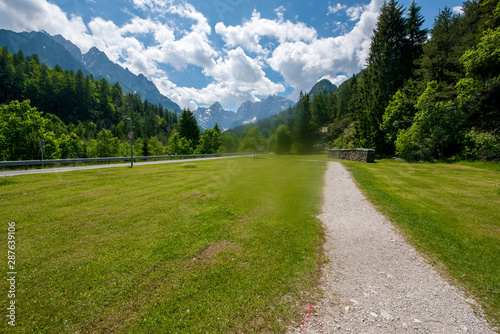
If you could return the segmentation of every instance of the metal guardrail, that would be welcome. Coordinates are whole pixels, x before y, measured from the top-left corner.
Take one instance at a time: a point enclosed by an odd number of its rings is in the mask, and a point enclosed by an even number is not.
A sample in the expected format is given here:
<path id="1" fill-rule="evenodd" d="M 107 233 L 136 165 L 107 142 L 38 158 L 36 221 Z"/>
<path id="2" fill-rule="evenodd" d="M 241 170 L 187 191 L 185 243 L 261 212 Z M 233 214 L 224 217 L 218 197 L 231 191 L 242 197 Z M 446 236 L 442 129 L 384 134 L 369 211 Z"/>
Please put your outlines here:
<path id="1" fill-rule="evenodd" d="M 66 159 L 31 160 L 7 161 L 0 161 L 0 167 L 13 166 L 25 166 L 26 170 L 28 169 L 28 166 L 35 165 L 42 165 L 42 169 L 45 164 L 73 164 L 75 167 L 77 163 L 108 162 L 109 163 L 113 161 L 129 161 L 132 159 L 129 157 L 104 157 L 102 158 L 88 158 Z M 187 159 L 191 158 L 212 157 L 230 156 L 243 155 L 239 153 L 226 153 L 224 154 L 206 154 L 184 155 L 176 155 L 154 156 L 134 156 L 133 159 L 134 162 L 138 160 L 150 160 L 154 159 L 158 160 L 171 159 Z"/>

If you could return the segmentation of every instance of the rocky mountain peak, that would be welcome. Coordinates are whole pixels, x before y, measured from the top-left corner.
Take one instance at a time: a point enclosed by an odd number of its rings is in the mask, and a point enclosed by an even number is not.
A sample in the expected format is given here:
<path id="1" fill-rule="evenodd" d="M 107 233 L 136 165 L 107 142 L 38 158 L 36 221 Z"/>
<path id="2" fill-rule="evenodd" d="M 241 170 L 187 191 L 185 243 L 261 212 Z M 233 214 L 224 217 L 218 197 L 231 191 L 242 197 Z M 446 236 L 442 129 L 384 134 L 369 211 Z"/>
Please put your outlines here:
<path id="1" fill-rule="evenodd" d="M 209 107 L 200 107 L 194 113 L 200 126 L 205 129 L 211 128 L 217 123 L 221 129 L 225 130 L 244 124 L 254 123 L 259 120 L 267 118 L 278 113 L 294 104 L 293 101 L 287 99 L 276 95 L 273 95 L 256 102 L 248 101 L 241 104 L 236 113 L 232 111 L 224 109 L 219 102 L 216 102 Z"/>

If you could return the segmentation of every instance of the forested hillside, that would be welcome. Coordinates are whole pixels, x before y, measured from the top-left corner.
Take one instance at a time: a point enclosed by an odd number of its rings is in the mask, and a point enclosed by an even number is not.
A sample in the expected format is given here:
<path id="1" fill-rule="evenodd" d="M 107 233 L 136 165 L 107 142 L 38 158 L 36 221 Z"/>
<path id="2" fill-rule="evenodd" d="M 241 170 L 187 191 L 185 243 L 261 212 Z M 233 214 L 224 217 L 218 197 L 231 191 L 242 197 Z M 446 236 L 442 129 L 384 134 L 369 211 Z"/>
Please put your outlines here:
<path id="1" fill-rule="evenodd" d="M 390 0 L 383 5 L 373 37 L 367 68 L 344 83 L 332 93 L 315 95 L 312 101 L 308 94 L 301 94 L 298 105 L 275 117 L 258 123 L 258 129 L 267 140 L 268 145 L 276 148 L 276 144 L 286 132 L 286 146 L 278 151 L 287 152 L 306 152 L 312 150 L 315 144 L 327 143 L 329 147 L 342 148 L 359 147 L 374 148 L 379 156 L 397 155 L 409 160 L 427 160 L 456 158 L 500 160 L 500 27 L 500 2 L 496 0 L 468 1 L 464 3 L 462 14 L 456 14 L 448 7 L 443 8 L 435 19 L 431 31 L 422 28 L 424 19 L 415 0 L 407 10 L 395 0 Z M 244 127 L 235 132 L 243 134 Z M 329 127 L 325 135 L 324 127 Z"/>
<path id="2" fill-rule="evenodd" d="M 196 153 L 214 153 L 236 145 L 229 143 L 221 149 L 222 142 L 227 136 L 222 136 L 218 128 L 208 130 L 192 138 L 181 138 L 177 130 L 182 131 L 182 121 L 175 112 L 142 100 L 138 94 L 123 94 L 119 82 L 111 86 L 105 79 L 97 81 L 90 75 L 84 76 L 82 71 L 63 70 L 59 65 L 52 69 L 41 63 L 37 55 L 25 57 L 21 50 L 12 56 L 5 48 L 0 48 L 0 106 L 0 146 L 0 160 L 21 160 L 40 159 L 40 140 L 44 139 L 46 148 L 45 158 L 63 158 L 128 156 L 130 151 L 127 134 L 130 130 L 130 117 L 135 138 L 134 143 L 136 155 L 184 154 Z M 190 112 L 186 111 L 181 116 L 189 118 Z M 194 127 L 199 132 L 195 119 Z"/>
<path id="3" fill-rule="evenodd" d="M 47 144 L 47 157 L 61 158 L 101 156 L 116 156 L 122 151 L 127 153 L 125 144 L 120 150 L 120 140 L 125 140 L 129 127 L 129 122 L 126 118 L 132 118 L 135 136 L 143 141 L 153 138 L 152 143 L 155 147 L 166 141 L 177 123 L 177 114 L 143 100 L 136 94 L 123 95 L 119 82 L 111 87 L 106 80 L 95 81 L 91 75 L 85 77 L 82 72 L 64 71 L 59 65 L 52 69 L 41 63 L 36 55 L 25 57 L 21 51 L 13 55 L 4 48 L 0 48 L 0 104 L 9 104 L 0 110 L 0 158 L 3 160 L 40 159 L 39 141 L 43 138 Z M 16 101 L 24 101 L 21 105 Z M 98 141 L 102 143 L 99 148 Z"/>

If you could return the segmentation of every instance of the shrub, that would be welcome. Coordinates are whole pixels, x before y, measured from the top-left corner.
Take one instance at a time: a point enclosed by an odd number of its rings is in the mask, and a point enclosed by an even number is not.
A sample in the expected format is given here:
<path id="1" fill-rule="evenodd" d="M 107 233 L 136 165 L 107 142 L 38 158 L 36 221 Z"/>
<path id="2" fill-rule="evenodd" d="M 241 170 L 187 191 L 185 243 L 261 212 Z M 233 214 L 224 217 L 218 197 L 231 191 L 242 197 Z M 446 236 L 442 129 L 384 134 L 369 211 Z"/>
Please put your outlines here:
<path id="1" fill-rule="evenodd" d="M 469 158 L 481 160 L 498 161 L 500 160 L 500 137 L 492 133 L 476 131 L 474 128 L 465 134 L 464 152 L 467 158 Z"/>

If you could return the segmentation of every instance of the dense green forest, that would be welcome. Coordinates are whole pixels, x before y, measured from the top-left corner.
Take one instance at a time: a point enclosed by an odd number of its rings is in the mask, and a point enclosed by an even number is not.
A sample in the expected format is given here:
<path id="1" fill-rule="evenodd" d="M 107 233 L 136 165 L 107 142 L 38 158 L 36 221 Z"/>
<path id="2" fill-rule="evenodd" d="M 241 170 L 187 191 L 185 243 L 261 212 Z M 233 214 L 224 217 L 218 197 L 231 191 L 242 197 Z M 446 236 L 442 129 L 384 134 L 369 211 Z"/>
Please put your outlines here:
<path id="1" fill-rule="evenodd" d="M 128 118 L 132 117 L 136 155 L 178 154 L 232 152 L 237 150 L 264 151 L 270 150 L 280 154 L 305 154 L 325 147 L 346 148 L 359 147 L 374 148 L 379 156 L 397 155 L 408 160 L 479 159 L 496 161 L 500 159 L 500 27 L 500 0 L 471 0 L 463 3 L 463 13 L 457 14 L 447 7 L 440 11 L 429 32 L 423 28 L 424 19 L 415 0 L 407 10 L 395 0 L 384 1 L 373 36 L 367 67 L 330 93 L 301 94 L 296 105 L 271 118 L 249 126 L 241 126 L 223 133 L 217 127 L 200 132 L 192 112 L 185 110 L 179 115 L 143 100 L 136 94 L 123 94 L 119 83 L 109 84 L 105 79 L 97 81 L 81 72 L 65 71 L 57 65 L 53 70 L 41 63 L 36 55 L 25 57 L 22 52 L 12 55 L 6 49 L 0 48 L 0 138 L 0 160 L 39 159 L 39 139 L 45 139 L 48 157 L 57 158 L 106 156 L 126 156 L 129 148 L 125 137 L 130 127 Z"/>
<path id="2" fill-rule="evenodd" d="M 338 89 L 328 94 L 318 94 L 311 99 L 309 95 L 301 94 L 295 107 L 256 125 L 263 137 L 262 141 L 277 152 L 305 153 L 311 151 L 318 143 L 334 148 L 350 148 L 355 147 L 374 148 L 379 156 L 397 155 L 408 160 L 430 160 L 450 158 L 500 160 L 500 27 L 500 2 L 496 0 L 468 1 L 463 4 L 463 14 L 455 14 L 448 6 L 441 10 L 430 31 L 422 28 L 424 20 L 420 12 L 421 8 L 414 1 L 406 11 L 397 1 L 391 0 L 384 4 L 373 36 L 367 68 L 342 84 Z M 243 126 L 231 131 L 244 136 L 249 130 Z"/>
<path id="3" fill-rule="evenodd" d="M 184 111 L 179 120 L 177 114 L 157 105 L 142 100 L 138 94 L 123 94 L 119 82 L 111 85 L 104 79 L 97 81 L 91 76 L 84 76 L 81 70 L 77 72 L 64 70 L 59 65 L 52 69 L 41 63 L 37 55 L 25 57 L 21 50 L 16 54 L 10 54 L 6 48 L 0 48 L 0 106 L 0 146 L 0 160 L 21 160 L 40 159 L 40 140 L 44 139 L 46 149 L 45 158 L 62 158 L 128 156 L 130 151 L 127 135 L 131 125 L 136 139 L 134 143 L 136 155 L 186 154 L 197 153 L 215 153 L 235 148 L 234 139 L 227 134 L 222 134 L 218 127 L 200 133 L 194 117 L 190 111 Z M 195 135 L 179 135 L 194 122 Z"/>

